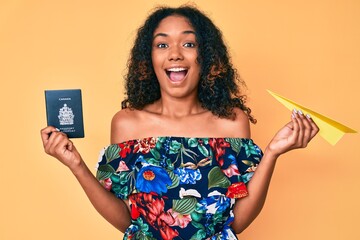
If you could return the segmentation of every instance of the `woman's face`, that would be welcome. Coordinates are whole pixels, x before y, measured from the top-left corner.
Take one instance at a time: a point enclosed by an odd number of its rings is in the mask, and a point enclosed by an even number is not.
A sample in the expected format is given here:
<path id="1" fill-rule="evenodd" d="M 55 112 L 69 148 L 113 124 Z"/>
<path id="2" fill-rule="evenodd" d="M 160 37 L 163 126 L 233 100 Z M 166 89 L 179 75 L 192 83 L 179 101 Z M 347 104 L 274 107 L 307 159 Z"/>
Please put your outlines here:
<path id="1" fill-rule="evenodd" d="M 163 19 L 155 30 L 153 35 L 152 50 L 152 60 L 154 70 L 160 85 L 162 97 L 166 95 L 178 98 L 182 98 L 190 96 L 197 96 L 197 92 L 200 75 L 200 66 L 197 61 L 198 53 L 198 44 L 195 37 L 195 31 L 186 18 L 178 15 L 170 16 Z"/>

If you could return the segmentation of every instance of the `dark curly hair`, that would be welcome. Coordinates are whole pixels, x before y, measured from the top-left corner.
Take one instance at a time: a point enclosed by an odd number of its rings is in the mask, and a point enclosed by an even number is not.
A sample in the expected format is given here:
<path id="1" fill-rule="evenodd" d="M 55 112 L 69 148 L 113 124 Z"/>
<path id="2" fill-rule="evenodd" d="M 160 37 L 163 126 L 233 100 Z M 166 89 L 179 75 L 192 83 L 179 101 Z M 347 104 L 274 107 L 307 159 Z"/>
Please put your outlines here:
<path id="1" fill-rule="evenodd" d="M 191 6 L 182 6 L 177 8 L 163 7 L 159 7 L 148 17 L 143 26 L 139 28 L 128 62 L 128 71 L 125 77 L 126 83 L 125 83 L 127 99 L 122 102 L 122 108 L 136 109 L 141 110 L 148 104 L 152 103 L 161 97 L 159 82 L 158 81 L 153 68 L 151 54 L 152 48 L 153 34 L 162 19 L 172 15 L 178 15 L 187 18 L 195 31 L 195 35 L 198 46 L 198 61 L 201 67 L 200 80 L 198 88 L 198 98 L 202 107 L 209 110 L 215 115 L 225 118 L 234 118 L 233 108 L 237 107 L 241 109 L 248 115 L 249 119 L 252 123 L 257 123 L 251 114 L 251 110 L 245 105 L 246 95 L 241 95 L 238 84 L 245 86 L 245 84 L 239 77 L 235 69 L 231 63 L 227 48 L 222 38 L 222 33 L 205 14 L 196 8 Z"/>

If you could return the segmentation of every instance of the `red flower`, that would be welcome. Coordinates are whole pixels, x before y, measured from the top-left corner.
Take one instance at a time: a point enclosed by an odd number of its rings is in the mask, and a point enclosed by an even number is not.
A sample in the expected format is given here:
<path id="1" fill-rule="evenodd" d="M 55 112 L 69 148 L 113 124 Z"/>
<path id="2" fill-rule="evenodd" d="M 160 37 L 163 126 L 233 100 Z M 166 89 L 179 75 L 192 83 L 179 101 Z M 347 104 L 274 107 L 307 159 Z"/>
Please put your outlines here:
<path id="1" fill-rule="evenodd" d="M 165 204 L 163 199 L 158 197 L 157 193 L 150 192 L 152 193 L 141 193 L 133 194 L 129 197 L 131 204 L 131 218 L 135 219 L 141 216 L 151 225 L 154 229 L 159 230 L 162 237 L 162 239 L 169 240 L 173 239 L 174 237 L 178 236 L 178 232 L 170 227 L 170 225 L 174 224 L 175 220 L 170 213 L 164 211 Z"/>
<path id="2" fill-rule="evenodd" d="M 163 222 L 161 225 L 160 231 L 162 239 L 167 240 L 171 240 L 175 237 L 179 235 L 179 233 L 175 230 L 171 228 Z"/>
<path id="3" fill-rule="evenodd" d="M 134 141 L 128 141 L 126 142 L 120 143 L 117 145 L 121 148 L 120 149 L 119 155 L 123 158 L 125 158 L 127 154 L 131 152 L 131 146 L 134 145 Z"/>
<path id="4" fill-rule="evenodd" d="M 230 198 L 242 198 L 247 196 L 248 194 L 247 188 L 245 184 L 246 183 L 240 182 L 236 183 L 234 183 L 229 186 L 227 191 L 226 196 Z"/>
<path id="5" fill-rule="evenodd" d="M 133 206 L 132 204 L 131 209 L 131 218 L 134 219 L 138 219 L 136 218 L 140 217 L 140 213 L 134 204 Z"/>
<path id="6" fill-rule="evenodd" d="M 156 138 L 150 137 L 151 138 L 146 138 L 139 140 L 136 144 L 134 148 L 134 153 L 136 153 L 140 152 L 144 154 L 149 153 L 150 149 L 154 148 L 156 145 Z"/>
<path id="7" fill-rule="evenodd" d="M 209 140 L 209 144 L 212 149 L 213 150 L 215 154 L 215 158 L 219 163 L 220 166 L 223 166 L 224 161 L 222 158 L 222 157 L 225 153 L 225 149 L 231 146 L 230 145 L 228 142 L 226 142 L 224 138 L 212 138 L 210 139 Z"/>

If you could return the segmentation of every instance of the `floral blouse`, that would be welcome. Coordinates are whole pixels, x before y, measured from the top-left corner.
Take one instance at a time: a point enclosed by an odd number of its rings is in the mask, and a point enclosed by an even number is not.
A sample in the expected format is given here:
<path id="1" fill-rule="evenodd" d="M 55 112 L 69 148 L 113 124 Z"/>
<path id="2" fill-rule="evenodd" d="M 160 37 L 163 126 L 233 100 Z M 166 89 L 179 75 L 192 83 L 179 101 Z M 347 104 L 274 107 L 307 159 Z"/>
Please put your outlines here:
<path id="1" fill-rule="evenodd" d="M 248 195 L 246 184 L 251 178 L 262 156 L 261 150 L 251 139 L 239 138 L 196 138 L 174 137 L 151 137 L 137 140 L 132 140 L 110 145 L 101 152 L 96 176 L 103 186 L 121 199 L 128 199 L 130 205 L 132 222 L 124 234 L 124 239 L 187 239 L 238 239 L 231 227 L 234 217 L 233 210 L 235 199 L 244 197 Z"/>

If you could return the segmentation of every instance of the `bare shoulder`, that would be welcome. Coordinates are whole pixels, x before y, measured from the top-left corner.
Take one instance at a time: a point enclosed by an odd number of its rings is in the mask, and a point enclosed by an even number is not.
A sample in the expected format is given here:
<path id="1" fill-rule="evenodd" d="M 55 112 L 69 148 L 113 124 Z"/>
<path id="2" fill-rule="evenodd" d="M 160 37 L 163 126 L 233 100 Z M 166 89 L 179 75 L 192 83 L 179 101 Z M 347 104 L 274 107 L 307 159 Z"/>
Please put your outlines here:
<path id="1" fill-rule="evenodd" d="M 134 129 L 136 129 L 137 121 L 138 123 L 139 114 L 137 110 L 123 109 L 119 111 L 113 116 L 111 123 L 111 143 L 117 143 L 132 139 Z"/>
<path id="2" fill-rule="evenodd" d="M 250 128 L 250 124 L 248 116 L 244 111 L 238 108 L 234 108 L 233 112 L 235 113 L 235 117 L 232 119 L 225 119 L 221 118 L 220 121 L 221 126 L 222 130 L 226 136 L 233 137 L 245 138 L 249 138 L 251 137 Z"/>

